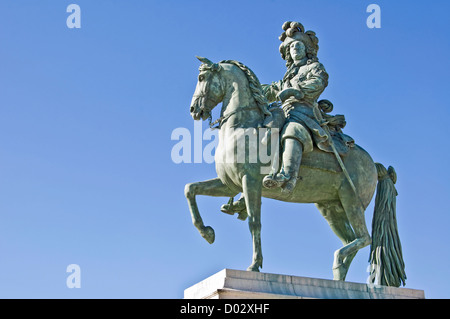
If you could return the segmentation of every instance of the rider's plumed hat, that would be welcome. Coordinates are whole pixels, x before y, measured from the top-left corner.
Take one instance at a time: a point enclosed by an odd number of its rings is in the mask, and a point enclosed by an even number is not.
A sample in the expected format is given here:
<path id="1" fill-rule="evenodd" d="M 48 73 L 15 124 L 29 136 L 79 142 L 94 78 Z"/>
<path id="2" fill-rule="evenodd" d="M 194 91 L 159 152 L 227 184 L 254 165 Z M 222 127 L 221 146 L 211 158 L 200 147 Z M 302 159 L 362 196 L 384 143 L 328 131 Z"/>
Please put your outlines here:
<path id="1" fill-rule="evenodd" d="M 282 27 L 284 31 L 280 36 L 279 39 L 282 43 L 279 48 L 282 58 L 286 61 L 286 51 L 291 43 L 295 41 L 301 41 L 305 46 L 308 59 L 312 59 L 317 57 L 317 53 L 319 48 L 318 43 L 318 39 L 315 32 L 310 30 L 305 32 L 303 25 L 299 22 L 286 21 Z"/>

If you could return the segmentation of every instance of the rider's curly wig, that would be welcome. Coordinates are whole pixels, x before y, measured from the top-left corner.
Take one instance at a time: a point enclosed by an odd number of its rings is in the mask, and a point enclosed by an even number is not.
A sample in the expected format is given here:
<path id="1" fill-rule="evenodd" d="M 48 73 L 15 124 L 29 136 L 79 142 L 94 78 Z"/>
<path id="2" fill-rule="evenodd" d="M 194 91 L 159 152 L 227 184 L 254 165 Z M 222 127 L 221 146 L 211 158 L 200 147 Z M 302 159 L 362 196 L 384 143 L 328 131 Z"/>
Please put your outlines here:
<path id="1" fill-rule="evenodd" d="M 279 37 L 279 40 L 282 41 L 279 50 L 283 59 L 287 61 L 292 58 L 290 57 L 289 48 L 290 44 L 295 41 L 301 41 L 305 46 L 307 58 L 313 60 L 317 60 L 317 55 L 319 47 L 318 44 L 318 39 L 315 32 L 310 30 L 305 32 L 302 23 L 297 22 L 286 21 L 282 27 L 284 31 Z"/>

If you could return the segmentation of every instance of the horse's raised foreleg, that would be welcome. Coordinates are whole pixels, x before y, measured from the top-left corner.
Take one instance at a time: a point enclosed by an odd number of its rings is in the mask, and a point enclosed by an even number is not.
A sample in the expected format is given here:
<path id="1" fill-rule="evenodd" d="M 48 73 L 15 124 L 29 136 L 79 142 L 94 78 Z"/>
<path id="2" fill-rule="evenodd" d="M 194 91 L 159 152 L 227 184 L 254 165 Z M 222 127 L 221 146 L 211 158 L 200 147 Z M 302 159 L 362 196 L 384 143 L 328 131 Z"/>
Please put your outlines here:
<path id="1" fill-rule="evenodd" d="M 190 211 L 192 219 L 193 224 L 198 230 L 202 236 L 208 243 L 212 244 L 215 239 L 215 234 L 213 228 L 209 226 L 205 226 L 202 219 L 198 209 L 195 196 L 198 195 L 216 196 L 231 197 L 236 195 L 236 193 L 230 190 L 219 178 L 215 178 L 215 179 L 187 184 L 185 187 L 185 195 L 188 201 Z"/>
<path id="2" fill-rule="evenodd" d="M 263 256 L 262 258 L 261 239 L 261 203 L 262 187 L 262 183 L 261 179 L 254 178 L 248 175 L 245 175 L 242 180 L 243 192 L 247 209 L 249 224 L 249 228 L 252 236 L 253 246 L 253 252 L 252 263 L 247 270 L 252 271 L 259 271 L 259 268 L 262 268 Z"/>

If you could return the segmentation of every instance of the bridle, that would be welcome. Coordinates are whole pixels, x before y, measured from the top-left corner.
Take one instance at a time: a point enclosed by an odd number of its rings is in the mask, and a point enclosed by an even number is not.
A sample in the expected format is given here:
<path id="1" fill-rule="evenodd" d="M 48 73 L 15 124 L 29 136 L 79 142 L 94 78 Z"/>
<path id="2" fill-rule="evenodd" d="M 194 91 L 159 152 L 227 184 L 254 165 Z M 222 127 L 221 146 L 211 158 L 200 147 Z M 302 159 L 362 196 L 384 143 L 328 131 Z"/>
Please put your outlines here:
<path id="1" fill-rule="evenodd" d="M 220 129 L 221 125 L 226 121 L 233 115 L 238 113 L 242 111 L 247 111 L 255 109 L 260 110 L 258 106 L 254 107 L 244 108 L 237 109 L 231 112 L 226 115 L 220 117 L 216 120 L 213 123 L 212 121 L 212 117 L 210 114 L 209 121 L 209 126 L 211 130 L 218 129 Z M 217 123 L 217 126 L 213 126 L 216 125 Z"/>
<path id="2" fill-rule="evenodd" d="M 202 104 L 200 107 L 201 112 L 202 111 L 206 111 L 205 110 L 210 113 L 208 118 L 209 124 L 210 129 L 214 130 L 215 129 L 219 129 L 224 117 L 223 116 L 216 120 L 216 121 L 212 122 L 212 109 L 205 109 Z M 205 85 L 205 89 L 201 92 L 192 96 L 195 98 L 204 98 L 206 99 L 205 103 L 206 101 L 210 101 L 214 102 L 208 95 L 210 87 L 210 81 L 207 81 Z M 221 70 L 221 67 L 216 64 L 218 66 L 209 68 L 206 70 L 209 71 L 217 72 Z M 213 126 L 217 124 L 219 123 L 219 125 L 215 127 Z"/>
<path id="3" fill-rule="evenodd" d="M 240 108 L 220 117 L 213 122 L 211 111 L 213 110 L 207 110 L 209 113 L 208 122 L 209 120 L 209 126 L 211 130 L 220 129 L 221 125 L 226 121 L 232 116 L 242 111 L 247 111 L 255 109 L 261 110 L 258 106 L 247 108 L 244 109 Z M 210 81 L 206 82 L 204 91 L 193 95 L 194 98 L 206 98 L 206 101 L 213 100 L 208 96 L 210 85 Z M 217 64 L 213 64 L 213 66 L 206 69 L 206 70 L 218 73 L 221 69 L 221 66 Z M 205 111 L 205 109 L 202 105 L 199 109 Z"/>

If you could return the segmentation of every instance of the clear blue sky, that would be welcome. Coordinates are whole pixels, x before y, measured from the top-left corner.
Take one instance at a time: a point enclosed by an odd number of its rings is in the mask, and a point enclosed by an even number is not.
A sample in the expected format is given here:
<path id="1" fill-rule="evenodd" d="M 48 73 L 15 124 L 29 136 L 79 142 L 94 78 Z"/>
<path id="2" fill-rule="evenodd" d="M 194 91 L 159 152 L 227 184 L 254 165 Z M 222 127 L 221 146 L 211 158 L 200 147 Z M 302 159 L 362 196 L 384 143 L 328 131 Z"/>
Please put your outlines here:
<path id="1" fill-rule="evenodd" d="M 301 21 L 306 29 L 315 30 L 320 40 L 319 58 L 330 75 L 329 85 L 322 96 L 334 102 L 334 112 L 347 115 L 345 132 L 370 153 L 375 161 L 394 166 L 398 175 L 397 216 L 407 274 L 407 288 L 423 289 L 428 298 L 449 298 L 449 253 L 450 195 L 448 103 L 450 60 L 449 19 L 450 5 L 448 1 L 231 1 L 19 0 L 0 1 L 0 298 L 182 298 L 184 289 L 223 268 L 245 269 L 251 262 L 251 239 L 247 224 L 220 212 L 218 207 L 228 199 L 200 197 L 198 203 L 205 223 L 215 228 L 217 241 L 212 245 L 203 240 L 192 225 L 183 190 L 186 183 L 216 177 L 214 164 L 174 164 L 170 155 L 174 142 L 170 137 L 174 128 L 183 127 L 193 130 L 193 121 L 188 111 L 196 83 L 199 63 L 195 55 L 205 56 L 212 60 L 236 59 L 250 66 L 264 84 L 282 78 L 286 67 L 278 51 L 282 23 L 287 20 Z M 332 253 L 342 245 L 314 206 L 263 200 L 262 239 L 265 272 L 331 279 Z M 348 274 L 348 281 L 366 282 L 369 247 L 359 251 Z M 81 268 L 81 289 L 66 288 L 66 266 L 77 263 Z M 81 29 L 68 29 L 66 8 L 71 2 L 81 6 Z M 368 29 L 366 8 L 372 2 L 381 6 L 381 29 Z M 373 202 L 366 211 L 367 225 L 371 225 Z"/>

